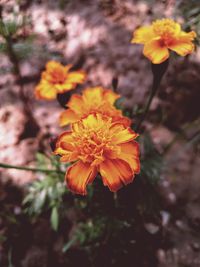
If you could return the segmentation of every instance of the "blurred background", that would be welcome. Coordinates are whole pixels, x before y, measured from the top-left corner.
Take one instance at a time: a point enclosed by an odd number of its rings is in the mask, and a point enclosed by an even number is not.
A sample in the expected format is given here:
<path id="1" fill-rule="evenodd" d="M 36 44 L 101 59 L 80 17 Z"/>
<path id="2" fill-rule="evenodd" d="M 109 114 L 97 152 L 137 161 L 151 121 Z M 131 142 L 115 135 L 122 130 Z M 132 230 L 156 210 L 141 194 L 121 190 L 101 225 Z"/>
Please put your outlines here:
<path id="1" fill-rule="evenodd" d="M 55 1 L 29 0 L 0 0 L 0 163 L 45 169 L 56 169 L 61 173 L 22 170 L 0 168 L 0 267 L 75 267 L 81 265 L 90 267 L 124 266 L 145 267 L 200 267 L 200 104 L 200 51 L 198 41 L 200 30 L 200 1 L 196 0 L 137 1 L 133 0 L 59 0 Z M 137 121 L 137 116 L 147 99 L 152 79 L 150 64 L 142 53 L 142 47 L 130 44 L 133 31 L 141 25 L 151 23 L 153 19 L 170 17 L 182 23 L 184 31 L 195 30 L 197 34 L 196 51 L 186 58 L 171 56 L 168 70 L 163 80 L 159 91 L 152 104 L 148 119 L 145 123 L 145 134 L 141 137 L 142 161 L 142 172 L 133 183 L 114 194 L 102 186 L 99 178 L 90 189 L 87 197 L 74 196 L 63 185 L 64 176 L 61 172 L 65 170 L 51 154 L 49 140 L 63 131 L 57 124 L 61 108 L 57 102 L 35 101 L 34 90 L 47 61 L 53 59 L 65 64 L 73 64 L 74 69 L 84 69 L 89 75 L 85 86 L 103 86 L 111 89 L 113 77 L 118 77 L 118 91 L 123 97 L 123 109 Z"/>

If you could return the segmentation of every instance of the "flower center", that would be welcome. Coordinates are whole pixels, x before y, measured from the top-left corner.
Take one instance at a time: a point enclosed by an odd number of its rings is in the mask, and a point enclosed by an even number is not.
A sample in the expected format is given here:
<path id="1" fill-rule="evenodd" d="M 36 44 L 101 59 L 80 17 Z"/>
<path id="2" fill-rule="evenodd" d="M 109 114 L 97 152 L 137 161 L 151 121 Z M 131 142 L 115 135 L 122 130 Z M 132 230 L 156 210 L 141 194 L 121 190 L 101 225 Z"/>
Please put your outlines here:
<path id="1" fill-rule="evenodd" d="M 75 147 L 79 155 L 79 158 L 85 162 L 93 162 L 93 164 L 98 164 L 104 160 L 106 156 L 109 156 L 112 151 L 116 151 L 117 150 L 117 146 L 112 144 L 112 136 L 110 133 L 109 129 L 111 124 L 109 123 L 108 125 L 104 125 L 106 124 L 100 126 L 95 129 L 87 128 L 82 128 L 81 131 L 75 132 L 73 134 L 74 141 Z"/>
<path id="2" fill-rule="evenodd" d="M 66 79 L 67 75 L 65 70 L 61 68 L 58 69 L 57 67 L 56 69 L 52 69 L 50 73 L 51 78 L 51 82 L 55 84 L 59 83 L 60 84 L 64 83 L 64 82 Z"/>
<path id="3" fill-rule="evenodd" d="M 153 30 L 155 34 L 161 37 L 163 43 L 167 45 L 168 44 L 176 37 L 177 32 L 179 29 L 177 27 L 177 23 L 170 19 L 161 19 L 163 20 L 158 20 L 153 23 Z"/>

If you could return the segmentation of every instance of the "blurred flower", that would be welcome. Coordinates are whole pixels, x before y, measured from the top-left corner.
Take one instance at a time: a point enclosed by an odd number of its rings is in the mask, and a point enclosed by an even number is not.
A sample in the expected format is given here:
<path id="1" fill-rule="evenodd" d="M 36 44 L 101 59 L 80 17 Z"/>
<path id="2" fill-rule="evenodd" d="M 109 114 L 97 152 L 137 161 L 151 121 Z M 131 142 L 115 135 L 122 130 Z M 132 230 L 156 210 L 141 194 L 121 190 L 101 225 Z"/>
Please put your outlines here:
<path id="1" fill-rule="evenodd" d="M 113 121 L 122 123 L 127 126 L 129 126 L 131 122 L 127 117 L 122 116 L 122 112 L 114 107 L 115 102 L 120 96 L 111 90 L 105 89 L 101 87 L 94 87 L 92 88 L 88 88 L 83 91 L 82 95 L 73 94 L 70 100 L 67 105 L 68 109 L 62 112 L 60 118 L 60 126 L 64 126 L 74 122 L 82 118 L 84 118 L 91 114 L 101 113 L 105 117 L 111 117 Z"/>
<path id="2" fill-rule="evenodd" d="M 111 118 L 106 118 L 99 114 L 90 114 L 89 116 L 77 122 L 73 123 L 71 131 L 66 131 L 58 137 L 54 153 L 61 156 L 61 162 L 75 162 L 72 166 L 68 168 L 65 179 L 70 190 L 75 193 L 85 195 L 86 193 L 86 188 L 87 184 L 92 183 L 98 172 L 101 174 L 104 185 L 109 187 L 110 191 L 116 191 L 123 186 L 132 182 L 135 174 L 139 173 L 140 169 L 139 152 L 139 144 L 134 140 L 138 135 L 129 128 L 125 128 L 121 123 L 113 123 Z"/>
<path id="3" fill-rule="evenodd" d="M 72 66 L 70 65 L 64 66 L 58 62 L 54 61 L 49 61 L 46 65 L 46 70 L 42 72 L 42 75 L 40 83 L 36 86 L 35 92 L 36 98 L 40 99 L 51 100 L 56 98 L 57 94 L 61 94 L 70 90 L 74 89 L 77 85 L 78 84 L 82 84 L 85 80 L 86 76 L 85 72 L 81 70 L 77 71 L 69 71 Z"/>
<path id="4" fill-rule="evenodd" d="M 193 52 L 194 48 L 194 44 L 192 42 L 196 36 L 196 33 L 193 31 L 187 33 L 181 30 L 181 26 L 177 23 L 171 19 L 165 19 L 157 20 L 148 26 L 143 26 L 136 30 L 134 33 L 133 39 L 130 41 L 133 43 L 144 44 L 144 48 L 143 53 L 151 62 L 155 64 L 159 64 L 165 61 L 169 56 L 169 49 L 174 51 L 181 56 L 185 56 Z"/>

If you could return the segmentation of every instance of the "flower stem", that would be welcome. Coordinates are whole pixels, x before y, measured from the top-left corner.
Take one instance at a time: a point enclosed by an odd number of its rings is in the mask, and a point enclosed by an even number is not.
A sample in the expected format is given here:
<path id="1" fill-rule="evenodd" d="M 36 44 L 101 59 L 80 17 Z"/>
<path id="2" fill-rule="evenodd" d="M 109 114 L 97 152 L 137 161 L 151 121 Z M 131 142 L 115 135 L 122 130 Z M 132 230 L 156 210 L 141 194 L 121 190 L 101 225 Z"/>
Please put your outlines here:
<path id="1" fill-rule="evenodd" d="M 136 127 L 136 132 L 139 132 L 141 128 L 141 126 L 146 117 L 148 113 L 153 99 L 156 94 L 163 76 L 168 68 L 169 60 L 167 60 L 160 64 L 153 64 L 152 62 L 151 69 L 152 67 L 153 79 L 153 83 L 151 91 L 150 96 L 144 109 L 144 111 L 138 124 Z"/>
<path id="2" fill-rule="evenodd" d="M 152 88 L 150 96 L 147 103 L 141 118 L 136 128 L 136 132 L 139 132 L 142 124 L 146 117 L 150 108 L 150 106 L 157 90 L 157 89 L 156 87 L 156 91 L 154 87 L 154 91 Z"/>
<path id="3" fill-rule="evenodd" d="M 8 164 L 0 163 L 0 167 L 2 168 L 6 168 L 10 169 L 10 168 L 12 169 L 23 170 L 37 172 L 51 173 L 55 173 L 66 174 L 63 171 L 50 169 L 44 169 L 36 168 L 21 166 L 12 165 Z"/>

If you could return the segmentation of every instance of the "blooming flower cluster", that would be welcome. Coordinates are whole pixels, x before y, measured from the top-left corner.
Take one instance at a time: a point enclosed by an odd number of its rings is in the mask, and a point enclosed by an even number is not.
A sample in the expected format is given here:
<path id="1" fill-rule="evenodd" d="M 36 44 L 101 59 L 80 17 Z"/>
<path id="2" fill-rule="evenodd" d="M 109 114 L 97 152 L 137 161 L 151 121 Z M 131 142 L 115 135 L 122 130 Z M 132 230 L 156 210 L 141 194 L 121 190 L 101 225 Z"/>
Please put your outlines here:
<path id="1" fill-rule="evenodd" d="M 131 120 L 123 116 L 121 111 L 115 108 L 114 103 L 120 96 L 111 90 L 100 87 L 91 87 L 83 90 L 82 95 L 74 94 L 66 105 L 67 109 L 60 114 L 60 126 L 70 125 L 70 130 L 63 133 L 58 137 L 54 153 L 61 156 L 61 162 L 75 162 L 68 168 L 65 178 L 69 189 L 74 193 L 86 195 L 86 186 L 94 180 L 98 173 L 100 172 L 104 185 L 108 186 L 111 191 L 116 191 L 123 186 L 133 181 L 135 174 L 139 173 L 140 168 L 139 153 L 139 146 L 135 140 L 138 135 L 130 129 Z"/>
<path id="2" fill-rule="evenodd" d="M 114 192 L 123 186 L 132 182 L 135 175 L 140 172 L 139 145 L 135 140 L 138 135 L 130 128 L 131 124 L 131 120 L 123 115 L 121 110 L 116 109 L 115 102 L 121 96 L 110 90 L 99 87 L 91 87 L 83 90 L 81 94 L 73 94 L 66 104 L 66 110 L 61 113 L 59 122 L 61 126 L 70 126 L 69 130 L 62 133 L 57 139 L 55 146 L 54 154 L 60 156 L 61 162 L 68 162 L 73 164 L 67 170 L 65 178 L 67 185 L 72 192 L 83 195 L 87 194 L 87 185 L 93 182 L 98 173 L 101 175 L 104 185 Z M 192 42 L 197 35 L 192 31 L 188 33 L 181 30 L 181 25 L 170 19 L 157 20 L 150 25 L 141 27 L 134 32 L 132 43 L 144 44 L 143 54 L 150 59 L 153 64 L 160 64 L 169 58 L 169 50 L 175 51 L 178 55 L 185 56 L 193 52 L 195 46 Z M 35 91 L 35 95 L 39 99 L 53 100 L 59 95 L 76 88 L 77 84 L 83 84 L 87 75 L 82 70 L 76 71 L 70 71 L 71 65 L 64 66 L 55 61 L 51 61 L 46 64 L 46 69 L 42 74 L 41 80 Z"/>
<path id="3" fill-rule="evenodd" d="M 87 193 L 86 186 L 94 180 L 98 173 L 101 175 L 104 185 L 109 187 L 110 190 L 114 192 L 123 186 L 133 181 L 135 174 L 139 173 L 140 169 L 139 152 L 139 145 L 135 140 L 138 135 L 130 127 L 132 121 L 128 118 L 123 116 L 122 111 L 114 107 L 115 101 L 121 97 L 111 90 L 100 87 L 85 88 L 80 95 L 74 93 L 66 104 L 67 109 L 62 112 L 60 116 L 60 126 L 69 126 L 70 130 L 63 132 L 57 139 L 55 146 L 54 154 L 60 156 L 60 161 L 73 163 L 67 170 L 65 178 L 68 187 L 72 192 L 83 195 Z M 83 71 L 69 72 L 71 65 L 62 66 L 59 62 L 51 61 L 46 64 L 46 69 L 42 74 L 41 80 L 35 91 L 36 98 L 50 100 L 56 98 L 57 94 L 61 94 L 73 89 L 75 89 L 76 85 L 84 82 L 86 76 Z"/>

